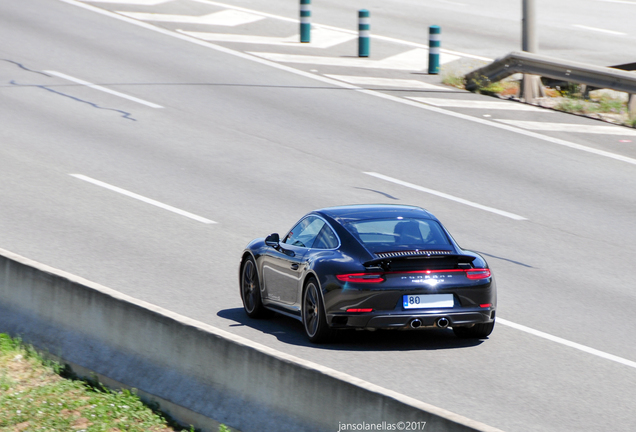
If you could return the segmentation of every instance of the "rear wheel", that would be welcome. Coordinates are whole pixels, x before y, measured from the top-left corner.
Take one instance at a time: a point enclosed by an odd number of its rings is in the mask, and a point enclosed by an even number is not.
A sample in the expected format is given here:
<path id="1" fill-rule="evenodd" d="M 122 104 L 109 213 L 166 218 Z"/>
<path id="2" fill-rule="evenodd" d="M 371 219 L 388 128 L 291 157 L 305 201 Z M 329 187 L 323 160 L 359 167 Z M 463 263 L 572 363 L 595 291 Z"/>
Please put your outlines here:
<path id="1" fill-rule="evenodd" d="M 267 312 L 262 303 L 259 280 L 255 262 L 252 257 L 247 257 L 242 264 L 241 277 L 241 296 L 246 314 L 252 318 L 261 318 L 265 317 Z"/>
<path id="2" fill-rule="evenodd" d="M 307 335 L 310 341 L 314 343 L 321 343 L 329 340 L 332 332 L 327 323 L 324 305 L 319 290 L 317 281 L 312 278 L 307 283 L 303 294 L 302 311 L 302 321 Z"/>
<path id="3" fill-rule="evenodd" d="M 456 336 L 460 338 L 464 338 L 483 339 L 488 337 L 492 332 L 494 328 L 495 322 L 495 321 L 489 323 L 480 323 L 475 325 L 471 327 L 453 327 L 453 331 Z"/>

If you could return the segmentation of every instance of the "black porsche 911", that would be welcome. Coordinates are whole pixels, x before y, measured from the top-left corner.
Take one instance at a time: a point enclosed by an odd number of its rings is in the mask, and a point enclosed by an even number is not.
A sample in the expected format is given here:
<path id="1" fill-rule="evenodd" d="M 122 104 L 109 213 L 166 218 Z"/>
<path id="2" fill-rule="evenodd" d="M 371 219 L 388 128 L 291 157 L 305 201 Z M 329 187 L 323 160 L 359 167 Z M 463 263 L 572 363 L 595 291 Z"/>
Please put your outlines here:
<path id="1" fill-rule="evenodd" d="M 456 336 L 463 338 L 486 338 L 494 329 L 496 305 L 496 284 L 486 261 L 477 253 L 462 249 L 436 217 L 422 208 L 402 205 L 351 205 L 316 210 L 306 215 L 282 238 L 277 234 L 254 240 L 247 246 L 241 258 L 239 275 L 240 291 L 245 311 L 250 318 L 262 318 L 273 311 L 301 320 L 310 342 L 324 342 L 336 329 L 413 329 L 431 327 L 451 327 Z"/>

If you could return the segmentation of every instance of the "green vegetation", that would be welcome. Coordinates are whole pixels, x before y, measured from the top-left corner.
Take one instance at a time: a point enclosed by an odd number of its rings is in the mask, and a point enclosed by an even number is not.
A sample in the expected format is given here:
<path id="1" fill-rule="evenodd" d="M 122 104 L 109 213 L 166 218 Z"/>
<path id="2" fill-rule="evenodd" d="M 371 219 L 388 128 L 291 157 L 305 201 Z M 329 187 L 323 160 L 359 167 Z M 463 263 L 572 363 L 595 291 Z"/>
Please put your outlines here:
<path id="1" fill-rule="evenodd" d="M 466 88 L 465 87 L 465 80 L 464 76 L 454 73 L 447 72 L 442 69 L 442 83 L 446 85 L 462 89 Z"/>
<path id="2" fill-rule="evenodd" d="M 496 82 L 492 82 L 485 76 L 483 76 L 479 79 L 473 80 L 477 88 L 476 93 L 490 95 L 496 95 L 504 91 L 504 87 L 501 81 Z"/>
<path id="3" fill-rule="evenodd" d="M 0 334 L 0 430 L 16 432 L 42 430 L 91 432 L 103 431 L 107 432 L 130 431 L 170 432 L 180 429 L 159 412 L 143 404 L 134 392 L 125 390 L 116 392 L 105 388 L 97 382 L 63 378 L 66 371 L 59 364 L 45 360 L 32 348 L 4 334 Z M 222 425 L 219 432 L 229 432 L 229 428 Z"/>
<path id="4" fill-rule="evenodd" d="M 537 105 L 565 112 L 583 115 L 632 127 L 636 127 L 636 120 L 630 118 L 626 102 L 619 92 L 615 92 L 604 90 L 599 90 L 586 93 L 585 86 L 575 83 L 567 83 L 566 85 L 553 88 L 545 88 L 547 98 L 541 98 L 537 101 Z M 476 86 L 474 92 L 504 98 L 519 98 L 520 83 L 507 79 L 497 82 L 491 82 L 487 77 L 483 76 L 473 81 Z M 465 89 L 465 77 L 450 74 L 443 77 L 443 84 Z"/>
<path id="5" fill-rule="evenodd" d="M 586 104 L 581 100 L 565 98 L 559 102 L 555 105 L 554 109 L 570 113 L 584 113 L 589 112 Z"/>
<path id="6" fill-rule="evenodd" d="M 496 82 L 491 82 L 487 77 L 483 76 L 482 79 L 473 81 L 477 85 L 476 93 L 494 96 L 497 95 L 506 97 L 518 94 L 519 88 L 519 84 L 514 81 L 504 80 Z M 466 82 L 464 76 L 455 73 L 443 71 L 442 79 L 442 83 L 446 85 L 462 89 L 465 89 Z"/>

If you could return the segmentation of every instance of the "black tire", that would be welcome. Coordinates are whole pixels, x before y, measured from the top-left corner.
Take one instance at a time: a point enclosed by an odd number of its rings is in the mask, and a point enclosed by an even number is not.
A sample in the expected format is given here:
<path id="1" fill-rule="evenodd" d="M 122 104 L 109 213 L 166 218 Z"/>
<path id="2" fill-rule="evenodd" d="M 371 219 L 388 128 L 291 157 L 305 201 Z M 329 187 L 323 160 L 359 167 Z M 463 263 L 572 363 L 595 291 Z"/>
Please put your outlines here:
<path id="1" fill-rule="evenodd" d="M 250 256 L 243 261 L 241 271 L 240 291 L 245 313 L 251 318 L 263 318 L 267 316 L 267 311 L 262 303 L 258 273 L 254 259 Z"/>
<path id="2" fill-rule="evenodd" d="M 458 338 L 469 339 L 484 339 L 488 337 L 492 332 L 494 328 L 495 322 L 494 320 L 489 323 L 484 323 L 476 324 L 471 327 L 453 327 L 452 329 L 454 333 Z"/>
<path id="3" fill-rule="evenodd" d="M 321 343 L 326 342 L 331 338 L 332 332 L 327 323 L 324 306 L 317 281 L 313 278 L 307 281 L 303 292 L 302 311 L 302 320 L 306 335 L 312 343 Z"/>

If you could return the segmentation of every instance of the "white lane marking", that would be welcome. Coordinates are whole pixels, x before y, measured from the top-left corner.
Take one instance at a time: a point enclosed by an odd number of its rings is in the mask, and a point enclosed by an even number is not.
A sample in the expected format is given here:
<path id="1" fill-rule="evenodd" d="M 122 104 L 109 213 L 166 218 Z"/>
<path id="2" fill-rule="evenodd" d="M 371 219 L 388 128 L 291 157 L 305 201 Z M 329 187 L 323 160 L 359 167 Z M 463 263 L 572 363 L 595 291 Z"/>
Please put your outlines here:
<path id="1" fill-rule="evenodd" d="M 372 60 L 361 58 L 328 57 L 316 56 L 298 55 L 275 53 L 251 52 L 248 53 L 276 62 L 325 65 L 332 66 L 354 67 L 398 70 L 417 71 L 426 68 L 428 64 L 428 50 L 417 48 L 380 60 Z M 458 56 L 443 54 L 440 57 L 440 64 L 444 64 L 459 58 Z"/>
<path id="2" fill-rule="evenodd" d="M 225 10 L 201 16 L 183 15 L 176 15 L 153 13 L 146 13 L 118 11 L 116 13 L 135 19 L 145 21 L 180 23 L 201 24 L 232 27 L 259 21 L 265 18 L 259 15 L 233 10 Z"/>
<path id="3" fill-rule="evenodd" d="M 225 34 L 205 32 L 178 30 L 178 32 L 207 41 L 258 44 L 288 46 L 296 44 L 301 45 L 299 35 L 294 35 L 286 38 L 235 34 Z M 318 48 L 324 49 L 353 40 L 357 37 L 354 35 L 322 28 L 317 28 L 312 31 L 310 43 L 302 43 L 303 47 Z"/>
<path id="4" fill-rule="evenodd" d="M 68 174 L 76 178 L 127 196 L 169 211 L 206 224 L 215 224 L 216 222 L 188 212 L 157 201 L 109 184 L 89 177 L 81 174 Z"/>
<path id="5" fill-rule="evenodd" d="M 244 8 L 233 5 L 207 0 L 190 0 L 195 2 L 248 12 L 283 21 L 298 23 L 299 19 L 290 18 Z M 371 38 L 381 40 L 387 41 L 409 46 L 428 49 L 428 45 L 423 44 L 399 39 L 395 38 L 371 34 Z M 461 57 L 481 60 L 485 62 L 490 62 L 492 59 L 485 57 L 444 49 L 440 49 L 442 53 L 454 55 Z M 354 30 L 340 28 L 332 26 L 316 23 L 312 23 L 312 30 L 319 28 L 331 29 L 331 30 L 358 35 L 358 31 Z M 68 1 L 66 0 L 59 0 L 62 1 Z M 70 1 L 76 1 L 74 0 L 67 0 Z"/>
<path id="6" fill-rule="evenodd" d="M 496 323 L 501 324 L 532 335 L 582 351 L 599 357 L 625 365 L 636 369 L 636 362 L 622 358 L 590 347 L 574 342 L 537 330 L 518 324 L 512 322 L 498 317 Z"/>
<path id="7" fill-rule="evenodd" d="M 59 72 L 47 70 L 46 69 L 45 73 L 56 76 L 63 79 L 83 85 L 91 88 L 97 90 L 117 96 L 126 99 L 148 106 L 154 108 L 163 108 L 163 106 L 150 102 L 125 94 L 104 87 L 76 78 L 70 76 Z"/>
<path id="8" fill-rule="evenodd" d="M 609 34 L 620 35 L 624 36 L 628 34 L 626 33 L 616 31 L 603 29 L 581 25 L 573 25 L 573 27 L 575 27 L 583 29 L 588 30 L 605 33 Z"/>
<path id="9" fill-rule="evenodd" d="M 462 6 L 466 6 L 467 5 L 463 3 L 459 3 L 446 0 L 435 0 L 441 3 L 449 4 L 454 5 Z"/>
<path id="10" fill-rule="evenodd" d="M 625 4 L 636 5 L 636 2 L 632 1 L 622 0 L 598 0 L 596 1 L 607 2 L 618 3 Z"/>
<path id="11" fill-rule="evenodd" d="M 153 6 L 173 1 L 175 0 L 84 0 L 82 1 L 89 2 L 103 3 L 116 4 L 139 5 L 148 6 Z"/>
<path id="12" fill-rule="evenodd" d="M 450 87 L 443 87 L 416 80 L 404 79 L 397 79 L 361 76 L 349 76 L 341 75 L 325 74 L 325 76 L 352 84 L 360 85 L 403 88 L 406 89 L 422 89 L 429 90 L 452 91 L 459 91 L 461 90 Z"/>
<path id="13" fill-rule="evenodd" d="M 565 147 L 612 159 L 626 163 L 636 165 L 636 159 L 570 142 L 565 140 L 544 135 L 534 132 L 468 115 L 447 110 L 442 108 L 431 106 L 406 99 L 372 90 L 362 89 L 353 85 L 301 70 L 253 56 L 249 54 L 206 42 L 198 39 L 126 17 L 121 15 L 74 0 L 58 0 L 93 12 L 126 22 L 151 31 L 179 39 L 210 49 L 267 66 L 331 85 L 358 91 L 368 95 L 436 113 L 504 130 Z M 478 57 L 457 53 L 464 57 L 473 58 Z M 206 0 L 191 0 L 206 3 Z"/>
<path id="14" fill-rule="evenodd" d="M 390 182 L 430 194 L 453 201 L 476 208 L 493 213 L 516 220 L 522 221 L 523 220 L 527 220 L 527 218 L 508 212 L 500 210 L 473 202 L 438 191 L 423 187 L 374 172 L 362 172 L 365 174 Z"/>
<path id="15" fill-rule="evenodd" d="M 520 103 L 500 101 L 463 100 L 434 98 L 414 97 L 409 97 L 409 99 L 435 106 L 445 107 L 466 108 L 489 109 L 496 110 L 525 111 L 547 112 L 552 113 L 555 111 L 542 109 L 534 106 Z"/>
<path id="16" fill-rule="evenodd" d="M 580 124 L 552 123 L 543 122 L 525 121 L 512 120 L 494 119 L 495 121 L 518 127 L 525 129 L 546 131 L 561 132 L 587 133 L 596 134 L 636 136 L 636 129 L 618 126 L 584 125 Z"/>

